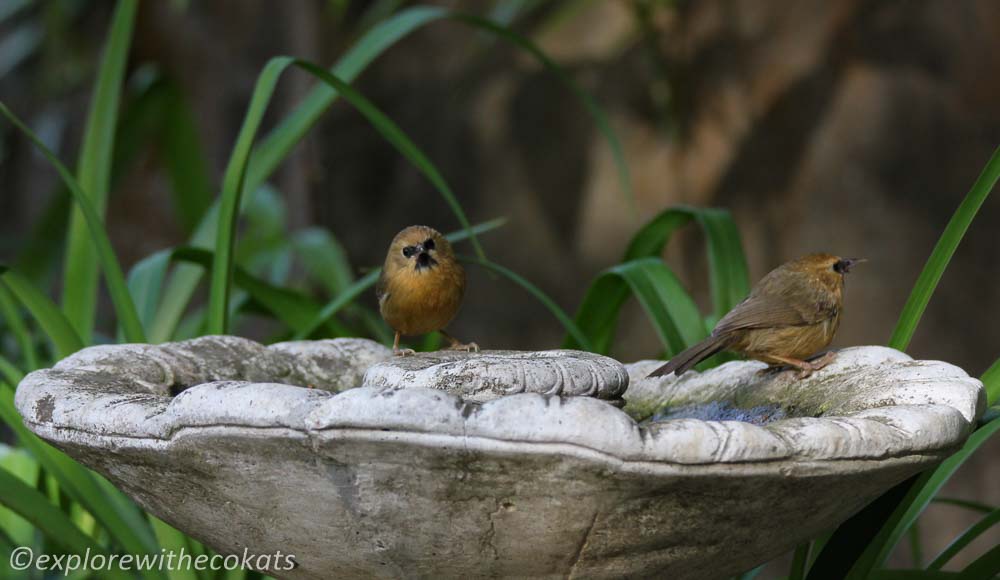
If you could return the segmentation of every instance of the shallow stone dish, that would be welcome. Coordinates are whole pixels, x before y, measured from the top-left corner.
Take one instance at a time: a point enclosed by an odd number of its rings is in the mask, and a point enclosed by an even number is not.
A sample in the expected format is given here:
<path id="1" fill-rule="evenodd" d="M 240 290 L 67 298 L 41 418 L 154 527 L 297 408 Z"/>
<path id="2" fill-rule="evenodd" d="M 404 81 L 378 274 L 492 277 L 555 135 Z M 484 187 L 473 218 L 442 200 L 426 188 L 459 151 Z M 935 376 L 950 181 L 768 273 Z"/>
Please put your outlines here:
<path id="1" fill-rule="evenodd" d="M 645 380 L 659 360 L 620 366 L 609 359 L 570 352 L 529 354 L 484 353 L 525 376 L 544 377 L 555 356 L 574 379 L 557 386 L 507 387 L 492 373 L 488 382 L 468 376 L 456 381 L 453 361 L 477 361 L 473 354 L 395 360 L 381 344 L 357 339 L 283 343 L 267 347 L 236 337 L 206 337 L 174 344 L 93 346 L 24 379 L 17 390 L 16 405 L 29 429 L 101 473 L 152 513 L 222 553 L 294 554 L 293 571 L 263 570 L 281 578 L 450 577 L 623 577 L 720 578 L 748 569 L 839 523 L 894 484 L 940 461 L 960 446 L 986 403 L 981 384 L 957 367 L 942 362 L 918 361 L 880 346 L 845 349 L 830 366 L 799 382 L 791 373 L 762 374 L 760 362 L 731 362 L 709 372 Z M 452 369 L 435 379 L 432 372 L 413 387 L 404 370 L 439 365 Z M 626 375 L 631 378 L 622 410 L 613 405 Z"/>

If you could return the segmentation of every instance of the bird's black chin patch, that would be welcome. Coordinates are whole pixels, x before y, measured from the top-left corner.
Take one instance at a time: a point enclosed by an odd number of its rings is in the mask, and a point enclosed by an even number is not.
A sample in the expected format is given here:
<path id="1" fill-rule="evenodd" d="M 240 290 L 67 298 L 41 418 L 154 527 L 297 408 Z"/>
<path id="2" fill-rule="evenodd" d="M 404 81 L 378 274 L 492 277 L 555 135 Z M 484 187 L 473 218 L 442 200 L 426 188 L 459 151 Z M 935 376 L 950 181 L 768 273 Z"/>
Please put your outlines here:
<path id="1" fill-rule="evenodd" d="M 430 268 L 437 265 L 437 261 L 433 258 L 427 252 L 423 252 L 417 256 L 415 268 L 418 271 L 425 269 Z"/>

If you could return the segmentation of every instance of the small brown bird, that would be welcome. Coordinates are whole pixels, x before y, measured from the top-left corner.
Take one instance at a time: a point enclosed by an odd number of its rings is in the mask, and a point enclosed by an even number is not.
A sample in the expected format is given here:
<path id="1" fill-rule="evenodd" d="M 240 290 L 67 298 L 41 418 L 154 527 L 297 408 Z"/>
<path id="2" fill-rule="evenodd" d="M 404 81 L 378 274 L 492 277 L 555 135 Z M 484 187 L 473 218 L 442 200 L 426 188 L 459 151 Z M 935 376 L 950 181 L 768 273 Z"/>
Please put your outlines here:
<path id="1" fill-rule="evenodd" d="M 748 296 L 721 319 L 708 338 L 680 353 L 648 376 L 653 377 L 675 372 L 678 376 L 709 356 L 723 350 L 730 350 L 767 363 L 774 367 L 789 366 L 799 369 L 798 378 L 806 377 L 830 363 L 836 357 L 832 351 L 813 361 L 805 360 L 828 346 L 838 328 L 843 300 L 844 277 L 853 265 L 865 260 L 838 257 L 828 254 L 811 254 L 779 266 L 761 279 Z"/>
<path id="2" fill-rule="evenodd" d="M 403 229 L 392 240 L 376 290 L 381 316 L 395 332 L 393 351 L 395 355 L 402 356 L 415 353 L 409 349 L 399 349 L 400 336 L 423 334 L 439 331 L 451 342 L 447 349 L 478 351 L 479 347 L 475 343 L 463 344 L 442 330 L 454 318 L 461 304 L 465 288 L 465 271 L 456 259 L 450 244 L 441 233 L 430 227 L 415 225 Z"/>

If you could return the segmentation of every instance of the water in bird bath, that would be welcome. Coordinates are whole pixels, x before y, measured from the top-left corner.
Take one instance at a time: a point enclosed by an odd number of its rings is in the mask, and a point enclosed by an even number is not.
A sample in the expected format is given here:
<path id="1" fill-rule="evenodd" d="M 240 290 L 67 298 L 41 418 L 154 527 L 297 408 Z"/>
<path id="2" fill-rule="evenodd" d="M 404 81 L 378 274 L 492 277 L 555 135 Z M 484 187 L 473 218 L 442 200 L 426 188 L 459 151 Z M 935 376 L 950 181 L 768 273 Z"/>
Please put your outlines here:
<path id="1" fill-rule="evenodd" d="M 705 403 L 665 407 L 655 413 L 641 424 L 646 424 L 675 419 L 694 419 L 714 421 L 739 421 L 759 425 L 765 425 L 787 417 L 786 411 L 778 404 L 756 406 L 749 408 L 740 408 L 726 401 L 712 401 Z"/>

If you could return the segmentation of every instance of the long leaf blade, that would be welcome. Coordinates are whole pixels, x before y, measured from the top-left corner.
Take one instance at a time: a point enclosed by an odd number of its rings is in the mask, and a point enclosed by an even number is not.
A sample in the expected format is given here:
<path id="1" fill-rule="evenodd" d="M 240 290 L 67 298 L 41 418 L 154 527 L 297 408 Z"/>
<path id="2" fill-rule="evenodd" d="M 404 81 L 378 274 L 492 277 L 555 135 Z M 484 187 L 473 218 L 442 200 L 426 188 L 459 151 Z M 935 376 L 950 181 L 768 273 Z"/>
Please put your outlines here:
<path id="1" fill-rule="evenodd" d="M 1 102 L 0 113 L 25 134 L 53 166 L 64 182 L 85 219 L 91 237 L 87 244 L 93 247 L 104 274 L 109 293 L 127 339 L 132 342 L 145 342 L 145 335 L 133 302 L 129 294 L 123 273 L 100 217 L 89 198 L 68 170 L 28 127 Z"/>
<path id="2" fill-rule="evenodd" d="M 103 215 L 109 189 L 114 141 L 121 91 L 138 1 L 134 0 L 119 0 L 112 18 L 111 27 L 90 105 L 77 172 L 80 189 L 85 192 L 97 215 Z M 90 242 L 91 218 L 78 206 L 72 213 L 68 238 L 64 277 L 64 290 L 62 301 L 65 311 L 79 334 L 88 341 L 92 333 L 96 314 L 98 271 L 98 251 Z"/>
<path id="3" fill-rule="evenodd" d="M 72 325 L 55 303 L 45 295 L 37 290 L 26 278 L 15 271 L 0 267 L 0 279 L 17 299 L 34 318 L 50 340 L 58 357 L 63 358 L 84 347 L 83 342 L 76 333 Z"/>
<path id="4" fill-rule="evenodd" d="M 8 329 L 15 339 L 21 352 L 21 356 L 26 367 L 30 370 L 38 369 L 38 360 L 33 338 L 22 318 L 20 312 L 16 306 L 14 297 L 5 284 L 0 283 L 0 314 L 6 322 Z"/>
<path id="5" fill-rule="evenodd" d="M 589 288 L 577 312 L 576 322 L 587 337 L 591 348 L 596 352 L 605 354 L 609 353 L 616 329 L 619 312 L 630 294 L 636 297 L 646 312 L 668 354 L 676 353 L 702 339 L 707 333 L 695 303 L 676 277 L 659 258 L 647 257 L 628 261 L 608 269 L 599 275 Z M 569 336 L 564 346 L 568 348 L 582 348 L 585 344 Z"/>
<path id="6" fill-rule="evenodd" d="M 93 474 L 64 454 L 46 443 L 29 431 L 24 425 L 13 404 L 14 390 L 5 384 L 0 384 L 0 420 L 6 423 L 15 433 L 21 446 L 30 451 L 48 473 L 55 477 L 61 489 L 92 514 L 95 518 L 119 544 L 133 554 L 155 554 L 159 552 L 155 538 L 138 509 L 128 500 L 123 498 L 117 490 L 108 491 L 101 487 Z M 160 571 L 152 570 L 147 574 L 156 578 L 164 578 Z M 113 499 L 112 494 L 119 498 Z"/>
<path id="7" fill-rule="evenodd" d="M 956 555 L 973 541 L 1000 522 L 1000 508 L 989 513 L 952 541 L 928 566 L 928 570 L 940 570 Z"/>
<path id="8" fill-rule="evenodd" d="M 501 275 L 523 288 L 536 298 L 542 305 L 546 307 L 561 324 L 568 333 L 583 344 L 585 349 L 589 350 L 589 342 L 587 338 L 569 315 L 553 300 L 539 288 L 520 275 L 505 267 L 485 259 L 470 257 L 462 257 L 463 261 L 474 264 Z"/>
<path id="9" fill-rule="evenodd" d="M 676 231 L 693 221 L 699 225 L 707 242 L 710 282 L 714 308 L 713 317 L 718 320 L 749 294 L 750 287 L 747 264 L 738 229 L 730 213 L 724 209 L 677 206 L 663 211 L 651 220 L 633 236 L 625 255 L 625 261 L 660 255 Z"/>
<path id="10" fill-rule="evenodd" d="M 49 502 L 47 498 L 3 469 L 0 469 L 0 504 L 4 505 L 33 524 L 49 538 L 58 544 L 76 553 L 83 553 L 89 550 L 93 554 L 107 554 L 103 548 L 88 537 L 61 511 Z M 101 571 L 110 577 L 124 579 L 132 577 L 116 569 Z"/>
<path id="11" fill-rule="evenodd" d="M 281 73 L 290 66 L 294 65 L 312 74 L 332 87 L 366 117 L 370 124 L 424 175 L 435 187 L 449 205 L 464 229 L 471 232 L 471 226 L 455 195 L 435 166 L 400 128 L 352 87 L 320 67 L 305 61 L 278 56 L 269 62 L 259 77 L 225 174 L 223 190 L 220 202 L 219 221 L 209 297 L 208 330 L 209 334 L 225 334 L 228 328 L 228 302 L 233 270 L 233 255 L 235 248 L 237 211 L 243 195 L 249 154 L 257 131 Z M 474 234 L 469 234 L 479 257 L 484 259 L 484 253 Z"/>
<path id="12" fill-rule="evenodd" d="M 938 241 L 916 283 L 905 305 L 889 342 L 889 346 L 905 351 L 938 283 L 969 226 L 1000 177 L 1000 147 L 998 147 L 952 217 Z"/>

